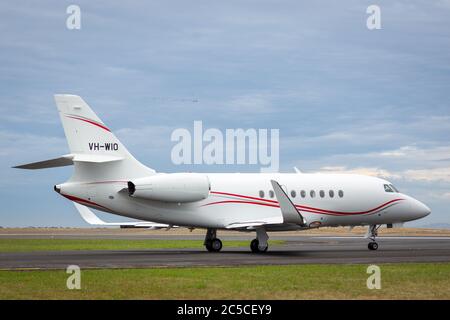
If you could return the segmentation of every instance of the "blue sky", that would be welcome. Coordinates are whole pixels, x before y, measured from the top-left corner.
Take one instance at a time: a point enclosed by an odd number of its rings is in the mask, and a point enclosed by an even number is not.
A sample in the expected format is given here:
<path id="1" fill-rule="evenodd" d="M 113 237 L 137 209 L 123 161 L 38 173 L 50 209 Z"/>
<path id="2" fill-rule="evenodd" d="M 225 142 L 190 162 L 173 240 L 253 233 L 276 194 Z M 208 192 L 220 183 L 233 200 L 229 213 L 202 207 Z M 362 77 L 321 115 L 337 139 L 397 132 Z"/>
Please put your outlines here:
<path id="1" fill-rule="evenodd" d="M 0 6 L 0 172 L 3 182 L 0 186 L 0 226 L 86 226 L 71 204 L 53 192 L 52 185 L 68 180 L 72 167 L 33 171 L 10 169 L 13 165 L 50 158 L 69 153 L 53 99 L 53 93 L 69 93 L 81 95 L 138 159 L 159 171 L 173 172 L 180 171 L 259 171 L 255 166 L 172 165 L 170 155 L 171 148 L 170 133 L 177 128 L 192 128 L 194 120 L 202 120 L 205 128 L 280 128 L 280 172 L 291 172 L 294 165 L 306 172 L 326 171 L 355 172 L 379 175 L 392 181 L 403 191 L 428 204 L 434 213 L 416 224 L 450 223 L 450 1 L 287 1 L 218 1 L 212 0 L 170 1 L 19 1 L 2 1 Z M 369 31 L 366 26 L 366 8 L 372 4 L 380 5 L 382 29 Z M 81 7 L 81 30 L 68 30 L 66 9 L 72 3 Z M 102 214 L 103 218 L 116 222 L 118 217 Z"/>

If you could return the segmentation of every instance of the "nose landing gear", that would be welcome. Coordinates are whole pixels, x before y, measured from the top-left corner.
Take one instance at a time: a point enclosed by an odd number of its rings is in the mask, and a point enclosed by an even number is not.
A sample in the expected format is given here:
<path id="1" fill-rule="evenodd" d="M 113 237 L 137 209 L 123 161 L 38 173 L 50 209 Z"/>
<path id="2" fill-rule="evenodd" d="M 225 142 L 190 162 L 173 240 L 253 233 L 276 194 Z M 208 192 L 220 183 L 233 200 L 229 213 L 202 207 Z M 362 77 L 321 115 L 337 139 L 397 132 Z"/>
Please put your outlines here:
<path id="1" fill-rule="evenodd" d="M 378 244 L 375 242 L 370 242 L 368 245 L 369 250 L 377 250 L 378 248 Z"/>
<path id="2" fill-rule="evenodd" d="M 378 249 L 378 245 L 376 241 L 375 242 L 376 237 L 378 234 L 378 230 L 381 225 L 380 226 L 374 225 L 370 225 L 368 231 L 367 236 L 371 241 L 370 243 L 369 241 L 368 248 L 370 250 L 376 250 Z"/>

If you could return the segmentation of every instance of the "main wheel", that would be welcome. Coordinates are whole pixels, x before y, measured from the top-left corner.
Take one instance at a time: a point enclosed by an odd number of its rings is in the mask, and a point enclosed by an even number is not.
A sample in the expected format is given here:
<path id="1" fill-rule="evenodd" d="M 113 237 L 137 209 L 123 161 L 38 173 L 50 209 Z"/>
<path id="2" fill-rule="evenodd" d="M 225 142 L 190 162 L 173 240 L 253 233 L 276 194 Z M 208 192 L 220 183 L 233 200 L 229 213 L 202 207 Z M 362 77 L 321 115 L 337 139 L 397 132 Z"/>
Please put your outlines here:
<path id="1" fill-rule="evenodd" d="M 368 245 L 369 250 L 377 250 L 378 248 L 378 244 L 375 242 L 370 242 Z"/>
<path id="2" fill-rule="evenodd" d="M 262 251 L 259 247 L 259 241 L 257 239 L 253 239 L 250 244 L 251 251 L 255 253 L 257 253 L 266 252 L 268 249 L 268 244 Z"/>
<path id="3" fill-rule="evenodd" d="M 259 252 L 259 247 L 258 249 L 259 241 L 257 239 L 253 239 L 250 244 L 251 251 L 255 253 L 258 252 Z"/>
<path id="4" fill-rule="evenodd" d="M 215 238 L 207 242 L 205 246 L 209 252 L 219 252 L 222 248 L 222 243 L 220 239 Z"/>

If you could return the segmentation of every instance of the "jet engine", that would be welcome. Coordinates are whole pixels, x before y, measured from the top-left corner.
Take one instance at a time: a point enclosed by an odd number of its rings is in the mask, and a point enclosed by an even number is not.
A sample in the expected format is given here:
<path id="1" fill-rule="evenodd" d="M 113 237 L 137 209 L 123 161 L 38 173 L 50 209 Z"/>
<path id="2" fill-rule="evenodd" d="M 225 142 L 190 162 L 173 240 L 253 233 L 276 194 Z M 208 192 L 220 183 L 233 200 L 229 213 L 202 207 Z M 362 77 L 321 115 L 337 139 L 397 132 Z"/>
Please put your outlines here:
<path id="1" fill-rule="evenodd" d="M 137 179 L 128 182 L 128 191 L 130 196 L 134 197 L 166 202 L 174 202 L 181 203 L 199 201 L 207 198 L 210 191 L 210 183 L 207 175 L 195 173 L 174 173 L 172 174 L 159 174 L 152 176 Z"/>

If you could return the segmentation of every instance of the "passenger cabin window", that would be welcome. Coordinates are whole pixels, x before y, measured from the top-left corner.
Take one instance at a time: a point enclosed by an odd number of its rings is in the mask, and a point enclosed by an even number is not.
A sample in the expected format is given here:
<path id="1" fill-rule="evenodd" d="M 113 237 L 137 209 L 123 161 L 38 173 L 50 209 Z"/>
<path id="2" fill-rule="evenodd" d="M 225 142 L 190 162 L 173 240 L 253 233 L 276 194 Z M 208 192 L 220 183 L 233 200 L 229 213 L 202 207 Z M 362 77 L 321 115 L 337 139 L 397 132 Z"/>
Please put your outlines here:
<path id="1" fill-rule="evenodd" d="M 259 196 L 260 198 L 264 198 L 265 195 L 263 190 L 260 190 L 259 192 Z"/>
<path id="2" fill-rule="evenodd" d="M 321 198 L 324 198 L 325 194 L 326 193 L 322 190 L 321 189 L 319 193 Z"/>
<path id="3" fill-rule="evenodd" d="M 333 190 L 329 190 L 329 194 L 330 198 L 333 198 L 334 196 L 334 191 Z"/>
<path id="4" fill-rule="evenodd" d="M 291 197 L 294 198 L 296 197 L 296 192 L 297 191 L 293 190 L 291 192 Z"/>
<path id="5" fill-rule="evenodd" d="M 384 188 L 385 192 L 389 192 L 393 193 L 394 191 L 391 187 L 390 185 L 386 184 L 384 184 Z"/>
<path id="6" fill-rule="evenodd" d="M 300 194 L 302 198 L 305 198 L 306 197 L 306 193 L 305 190 L 301 190 Z"/>
<path id="7" fill-rule="evenodd" d="M 274 198 L 274 191 L 272 190 L 269 191 L 269 196 L 270 198 Z"/>
<path id="8" fill-rule="evenodd" d="M 338 191 L 338 195 L 341 199 L 344 195 L 344 192 L 341 190 Z"/>
<path id="9" fill-rule="evenodd" d="M 310 197 L 313 198 L 315 197 L 315 192 L 316 191 L 312 190 L 310 192 Z"/>

